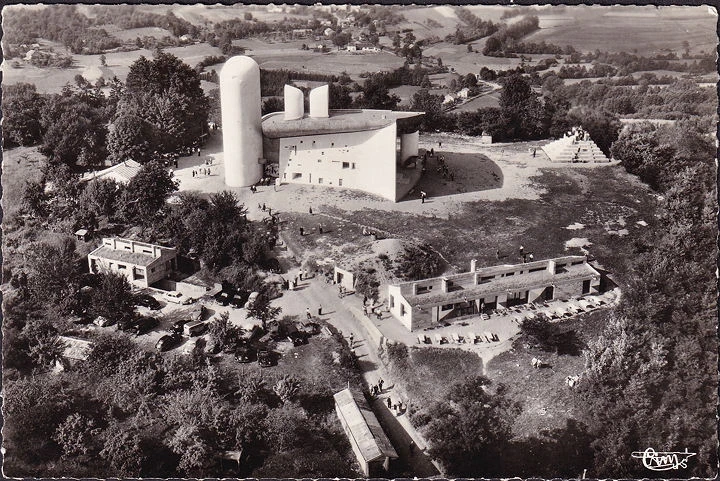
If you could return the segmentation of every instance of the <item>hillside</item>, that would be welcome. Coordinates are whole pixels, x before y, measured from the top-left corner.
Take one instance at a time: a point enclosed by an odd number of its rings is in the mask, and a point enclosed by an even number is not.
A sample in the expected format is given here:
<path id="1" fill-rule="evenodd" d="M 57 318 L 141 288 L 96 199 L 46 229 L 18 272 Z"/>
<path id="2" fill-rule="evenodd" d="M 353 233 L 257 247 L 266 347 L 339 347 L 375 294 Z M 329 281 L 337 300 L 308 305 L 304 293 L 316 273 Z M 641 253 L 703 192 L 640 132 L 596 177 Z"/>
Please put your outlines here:
<path id="1" fill-rule="evenodd" d="M 580 51 L 626 51 L 648 56 L 654 54 L 667 53 L 667 48 L 681 54 L 683 41 L 687 41 L 692 53 L 713 49 L 718 40 L 714 34 L 717 18 L 709 13 L 695 7 L 676 7 L 668 8 L 615 6 L 611 7 L 585 6 L 578 6 L 566 10 L 562 15 L 552 14 L 539 14 L 540 30 L 526 37 L 526 41 L 537 42 L 544 41 L 562 46 L 569 45 Z M 629 38 L 633 39 L 632 45 L 627 42 Z M 610 30 L 613 34 L 607 35 Z"/>

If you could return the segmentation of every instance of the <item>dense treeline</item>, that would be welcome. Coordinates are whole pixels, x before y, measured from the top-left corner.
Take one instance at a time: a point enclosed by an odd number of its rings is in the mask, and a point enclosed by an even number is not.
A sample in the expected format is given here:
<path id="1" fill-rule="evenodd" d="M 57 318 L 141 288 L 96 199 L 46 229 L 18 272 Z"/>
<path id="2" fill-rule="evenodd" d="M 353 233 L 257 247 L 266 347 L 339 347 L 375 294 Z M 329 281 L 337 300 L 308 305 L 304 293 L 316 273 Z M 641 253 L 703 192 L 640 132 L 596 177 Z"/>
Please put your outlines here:
<path id="1" fill-rule="evenodd" d="M 285 69 L 270 70 L 266 69 L 261 69 L 260 73 L 261 91 L 261 96 L 282 96 L 285 84 L 291 84 L 293 80 L 303 80 L 327 82 L 337 82 L 342 80 L 336 76 L 318 73 L 293 71 Z M 349 81 L 349 77 L 343 75 L 343 82 Z"/>
<path id="2" fill-rule="evenodd" d="M 516 52 L 516 46 L 521 38 L 539 29 L 539 20 L 537 16 L 532 15 L 523 17 L 522 19 L 509 25 L 504 25 L 487 39 L 483 52 L 484 55 L 495 56 L 500 56 L 499 52 Z"/>
<path id="3" fill-rule="evenodd" d="M 121 42 L 101 28 L 95 28 L 96 24 L 90 19 L 79 12 L 75 6 L 61 5 L 49 5 L 44 8 L 28 10 L 20 9 L 14 11 L 12 15 L 4 16 L 3 28 L 4 32 L 3 45 L 33 44 L 38 38 L 43 38 L 61 43 L 74 53 L 93 54 L 102 52 L 120 46 Z"/>
<path id="4" fill-rule="evenodd" d="M 163 15 L 151 13 L 147 9 L 143 10 L 133 5 L 114 6 L 112 5 L 96 5 L 89 8 L 95 16 L 95 25 L 114 25 L 122 29 L 129 29 L 145 27 L 156 27 L 168 30 L 176 37 L 187 35 L 195 36 L 199 34 L 200 29 L 191 23 L 176 16 L 171 11 Z"/>
<path id="5" fill-rule="evenodd" d="M 716 93 L 713 88 L 701 87 L 694 81 L 679 79 L 665 85 L 650 86 L 647 78 L 638 80 L 638 85 L 618 85 L 617 81 L 605 80 L 597 82 L 585 81 L 567 86 L 557 77 L 550 75 L 543 82 L 543 93 L 561 97 L 575 105 L 604 109 L 619 115 L 643 118 L 678 119 L 694 116 L 702 117 L 714 115 L 715 111 Z"/>
<path id="6" fill-rule="evenodd" d="M 639 125 L 624 131 L 612 147 L 613 155 L 621 160 L 629 172 L 637 174 L 663 195 L 659 203 L 660 228 L 635 241 L 635 254 L 619 308 L 609 316 L 609 322 L 600 338 L 591 343 L 585 354 L 586 368 L 580 383 L 578 398 L 593 421 L 590 426 L 595 458 L 594 477 L 646 477 L 654 475 L 625 453 L 629 446 L 646 446 L 661 450 L 678 450 L 682 446 L 697 454 L 686 466 L 675 472 L 678 477 L 713 477 L 717 466 L 716 396 L 717 342 L 717 298 L 715 268 L 717 253 L 717 203 L 714 131 L 692 120 L 686 120 L 671 126 L 655 127 L 649 124 Z M 672 419 L 672 423 L 658 423 L 657 418 Z"/>
<path id="7" fill-rule="evenodd" d="M 500 26 L 488 20 L 483 20 L 474 14 L 469 10 L 465 8 L 459 8 L 455 11 L 459 19 L 466 24 L 466 27 L 458 26 L 455 33 L 447 36 L 446 40 L 451 41 L 456 44 L 461 44 L 489 36 L 497 32 Z"/>

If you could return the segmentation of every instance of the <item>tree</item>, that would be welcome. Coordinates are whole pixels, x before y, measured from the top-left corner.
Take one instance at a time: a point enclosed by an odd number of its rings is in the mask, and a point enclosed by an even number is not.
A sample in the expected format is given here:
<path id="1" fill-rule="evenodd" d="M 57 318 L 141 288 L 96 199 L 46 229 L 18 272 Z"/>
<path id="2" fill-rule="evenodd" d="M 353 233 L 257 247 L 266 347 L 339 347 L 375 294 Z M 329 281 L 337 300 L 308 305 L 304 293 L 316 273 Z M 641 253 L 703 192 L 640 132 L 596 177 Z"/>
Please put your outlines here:
<path id="1" fill-rule="evenodd" d="M 77 257 L 75 241 L 67 236 L 55 243 L 41 242 L 31 245 L 26 252 L 25 259 L 28 278 L 28 287 L 31 297 L 42 305 L 55 306 L 67 306 L 68 299 L 72 298 L 77 288 L 77 273 L 75 268 Z"/>
<path id="2" fill-rule="evenodd" d="M 274 307 L 270 305 L 270 299 L 267 284 L 259 293 L 258 297 L 247 310 L 247 318 L 254 318 L 261 321 L 263 330 L 267 330 L 267 323 L 271 321 L 276 320 L 282 311 L 281 307 Z"/>
<path id="3" fill-rule="evenodd" d="M 104 443 L 103 448 L 100 452 L 100 457 L 108 461 L 110 466 L 116 475 L 120 477 L 131 478 L 135 478 L 140 477 L 142 466 L 146 456 L 141 446 L 141 439 L 139 435 L 131 431 L 125 426 L 121 427 L 117 423 L 113 422 L 104 431 Z"/>
<path id="4" fill-rule="evenodd" d="M 211 341 L 216 348 L 221 349 L 235 341 L 238 333 L 236 328 L 229 323 L 229 312 L 223 312 L 210 323 L 208 329 L 208 334 Z"/>
<path id="5" fill-rule="evenodd" d="M 173 55 L 163 52 L 158 52 L 152 61 L 142 57 L 131 65 L 121 102 L 126 104 L 125 110 L 145 120 L 153 129 L 148 150 L 163 153 L 170 153 L 195 144 L 206 130 L 209 107 L 209 103 L 200 85 L 200 79 L 197 71 Z"/>
<path id="6" fill-rule="evenodd" d="M 558 329 L 555 324 L 552 324 L 546 315 L 538 315 L 524 320 L 521 326 L 521 331 L 523 335 L 522 339 L 533 347 L 538 347 L 545 350 L 550 350 L 555 348 L 556 344 L 556 337 L 558 334 Z"/>
<path id="7" fill-rule="evenodd" d="M 422 89 L 413 94 L 411 101 L 411 110 L 420 111 L 426 113 L 423 117 L 423 130 L 427 131 L 431 131 L 440 127 L 442 114 L 442 108 L 443 96 L 431 94 L 427 89 Z"/>
<path id="8" fill-rule="evenodd" d="M 508 139 L 532 139 L 542 137 L 544 133 L 543 125 L 544 121 L 544 113 L 538 95 L 533 92 L 529 81 L 523 75 L 515 73 L 505 78 L 500 99 L 500 107 L 503 113 L 506 135 Z"/>
<path id="9" fill-rule="evenodd" d="M 429 452 L 431 456 L 441 462 L 449 474 L 456 476 L 473 476 L 480 472 L 489 475 L 499 475 L 501 468 L 498 462 L 504 447 L 508 445 L 512 435 L 512 424 L 519 411 L 518 407 L 506 398 L 502 386 L 497 387 L 494 394 L 488 392 L 489 380 L 481 376 L 474 376 L 457 383 L 451 387 L 446 400 L 439 401 L 429 411 L 435 413 L 427 427 L 426 432 L 431 445 Z"/>
<path id="10" fill-rule="evenodd" d="M 354 103 L 360 108 L 377 109 L 382 109 L 391 110 L 396 108 L 401 99 L 394 94 L 389 94 L 389 90 L 382 76 L 372 76 L 367 79 L 362 89 L 362 93 L 356 98 Z"/>
<path id="11" fill-rule="evenodd" d="M 212 451 L 210 446 L 201 435 L 199 428 L 193 425 L 183 425 L 178 428 L 168 442 L 168 445 L 172 451 L 181 456 L 178 468 L 184 473 L 189 476 L 201 476 L 205 468 L 209 466 L 212 460 Z"/>
<path id="12" fill-rule="evenodd" d="M 41 117 L 44 131 L 43 143 L 39 151 L 50 158 L 51 162 L 65 164 L 69 166 L 81 165 L 86 166 L 101 165 L 106 156 L 106 144 L 107 128 L 102 104 L 94 105 L 96 101 L 66 88 L 62 94 L 51 96 Z"/>
<path id="13" fill-rule="evenodd" d="M 21 212 L 26 213 L 32 216 L 40 218 L 45 218 L 48 214 L 48 207 L 47 203 L 49 199 L 45 191 L 45 183 L 41 181 L 26 180 L 21 201 Z"/>
<path id="14" fill-rule="evenodd" d="M 83 454 L 87 454 L 94 430 L 94 420 L 86 417 L 78 413 L 73 413 L 66 418 L 64 422 L 59 425 L 55 431 L 53 438 L 63 449 L 63 456 L 68 457 L 72 457 Z"/>
<path id="15" fill-rule="evenodd" d="M 350 91 L 348 87 L 339 83 L 331 82 L 329 85 L 329 109 L 349 109 L 352 105 L 352 99 L 350 96 Z"/>
<path id="16" fill-rule="evenodd" d="M 118 204 L 120 216 L 129 222 L 133 222 L 142 225 L 152 225 L 165 207 L 167 198 L 178 189 L 178 182 L 173 180 L 169 171 L 159 162 L 153 161 L 144 165 L 130 181 L 120 197 Z"/>
<path id="17" fill-rule="evenodd" d="M 152 159 L 152 153 L 151 148 L 155 145 L 152 141 L 152 137 L 154 133 L 152 126 L 146 120 L 139 116 L 131 113 L 126 113 L 122 110 L 126 107 L 121 106 L 121 110 L 118 115 L 108 135 L 107 142 L 107 146 L 110 160 L 114 163 L 119 163 L 128 160 L 134 160 L 141 163 L 145 163 Z"/>
<path id="18" fill-rule="evenodd" d="M 418 280 L 433 277 L 436 275 L 441 265 L 441 260 L 438 254 L 432 248 L 429 244 L 406 246 L 404 251 L 398 260 L 398 264 L 395 270 L 395 275 L 405 280 Z"/>
<path id="19" fill-rule="evenodd" d="M 101 316 L 115 322 L 131 318 L 135 307 L 131 292 L 131 286 L 127 279 L 124 275 L 113 272 L 102 272 L 97 275 L 97 282 L 92 291 L 88 305 L 88 313 L 94 318 Z"/>
<path id="20" fill-rule="evenodd" d="M 282 98 L 278 97 L 271 97 L 262 102 L 262 107 L 261 111 L 262 115 L 264 115 L 275 112 L 282 112 L 284 109 L 284 103 Z"/>
<path id="21" fill-rule="evenodd" d="M 40 141 L 44 132 L 43 127 L 40 121 L 45 102 L 41 95 L 37 91 L 34 84 L 26 83 L 19 83 L 5 86 L 3 90 L 2 106 L 3 118 L 3 140 L 6 145 L 33 145 Z"/>

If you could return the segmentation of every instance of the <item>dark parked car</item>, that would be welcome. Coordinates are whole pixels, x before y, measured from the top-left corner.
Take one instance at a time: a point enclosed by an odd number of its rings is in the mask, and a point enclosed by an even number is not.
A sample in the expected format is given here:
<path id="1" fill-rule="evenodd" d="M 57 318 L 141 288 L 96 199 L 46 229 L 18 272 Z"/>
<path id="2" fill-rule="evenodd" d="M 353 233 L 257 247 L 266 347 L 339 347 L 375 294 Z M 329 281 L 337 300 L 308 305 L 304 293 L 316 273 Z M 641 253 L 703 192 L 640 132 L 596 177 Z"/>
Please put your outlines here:
<path id="1" fill-rule="evenodd" d="M 270 367 L 274 365 L 273 355 L 268 351 L 263 349 L 257 353 L 258 363 L 261 367 Z"/>
<path id="2" fill-rule="evenodd" d="M 141 317 L 136 323 L 134 327 L 135 334 L 139 336 L 148 332 L 155 327 L 159 326 L 159 321 L 153 317 Z"/>
<path id="3" fill-rule="evenodd" d="M 226 291 L 222 291 L 215 297 L 217 302 L 221 304 L 223 306 L 227 306 L 229 303 L 232 296 L 227 292 Z"/>
<path id="4" fill-rule="evenodd" d="M 288 334 L 288 339 L 292 342 L 295 347 L 308 343 L 307 336 L 308 335 L 302 332 L 296 331 L 297 332 L 292 332 Z"/>
<path id="5" fill-rule="evenodd" d="M 182 334 L 184 331 L 184 325 L 192 321 L 188 319 L 183 319 L 185 320 L 179 320 L 174 322 L 172 326 L 172 328 L 173 332 L 177 334 Z"/>
<path id="6" fill-rule="evenodd" d="M 146 307 L 152 310 L 157 310 L 161 308 L 160 302 L 152 296 L 147 294 L 139 294 L 135 296 L 135 301 L 136 305 Z"/>
<path id="7" fill-rule="evenodd" d="M 235 358 L 237 362 L 242 363 L 248 363 L 252 362 L 252 359 L 255 353 L 251 347 L 247 346 L 241 346 L 236 350 L 235 354 Z"/>
<path id="8" fill-rule="evenodd" d="M 169 350 L 176 346 L 181 342 L 183 338 L 178 334 L 173 333 L 168 335 L 163 336 L 157 341 L 156 345 L 156 349 L 161 352 Z"/>

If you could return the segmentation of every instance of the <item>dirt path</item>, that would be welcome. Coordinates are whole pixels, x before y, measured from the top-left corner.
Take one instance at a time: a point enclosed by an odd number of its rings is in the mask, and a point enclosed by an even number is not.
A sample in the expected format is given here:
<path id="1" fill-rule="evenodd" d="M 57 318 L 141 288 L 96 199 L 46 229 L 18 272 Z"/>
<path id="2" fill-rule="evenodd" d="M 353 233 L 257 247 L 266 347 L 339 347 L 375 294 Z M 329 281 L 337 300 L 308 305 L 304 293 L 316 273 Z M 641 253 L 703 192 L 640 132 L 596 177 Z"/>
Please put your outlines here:
<path id="1" fill-rule="evenodd" d="M 368 340 L 369 336 L 356 317 L 355 313 L 360 311 L 362 301 L 352 296 L 339 298 L 334 286 L 326 284 L 320 277 L 301 281 L 296 291 L 286 291 L 284 295 L 272 303 L 282 308 L 283 315 L 298 315 L 304 318 L 306 309 L 310 309 L 312 315 L 326 321 L 338 329 L 349 342 L 352 335 L 352 345 L 366 385 L 371 386 L 377 383 L 379 379 L 390 380 L 391 376 L 385 369 L 378 355 L 377 348 Z M 389 381 L 384 386 L 384 391 L 372 404 L 373 410 L 400 457 L 401 465 L 409 476 L 427 477 L 439 474 L 439 470 L 423 451 L 427 444 L 410 424 L 406 414 L 398 416 L 387 408 L 386 397 L 393 397 L 393 384 Z M 287 278 L 294 277 L 295 270 L 287 274 Z M 322 314 L 318 314 L 318 306 L 322 306 Z M 411 449 L 411 440 L 416 447 Z"/>

